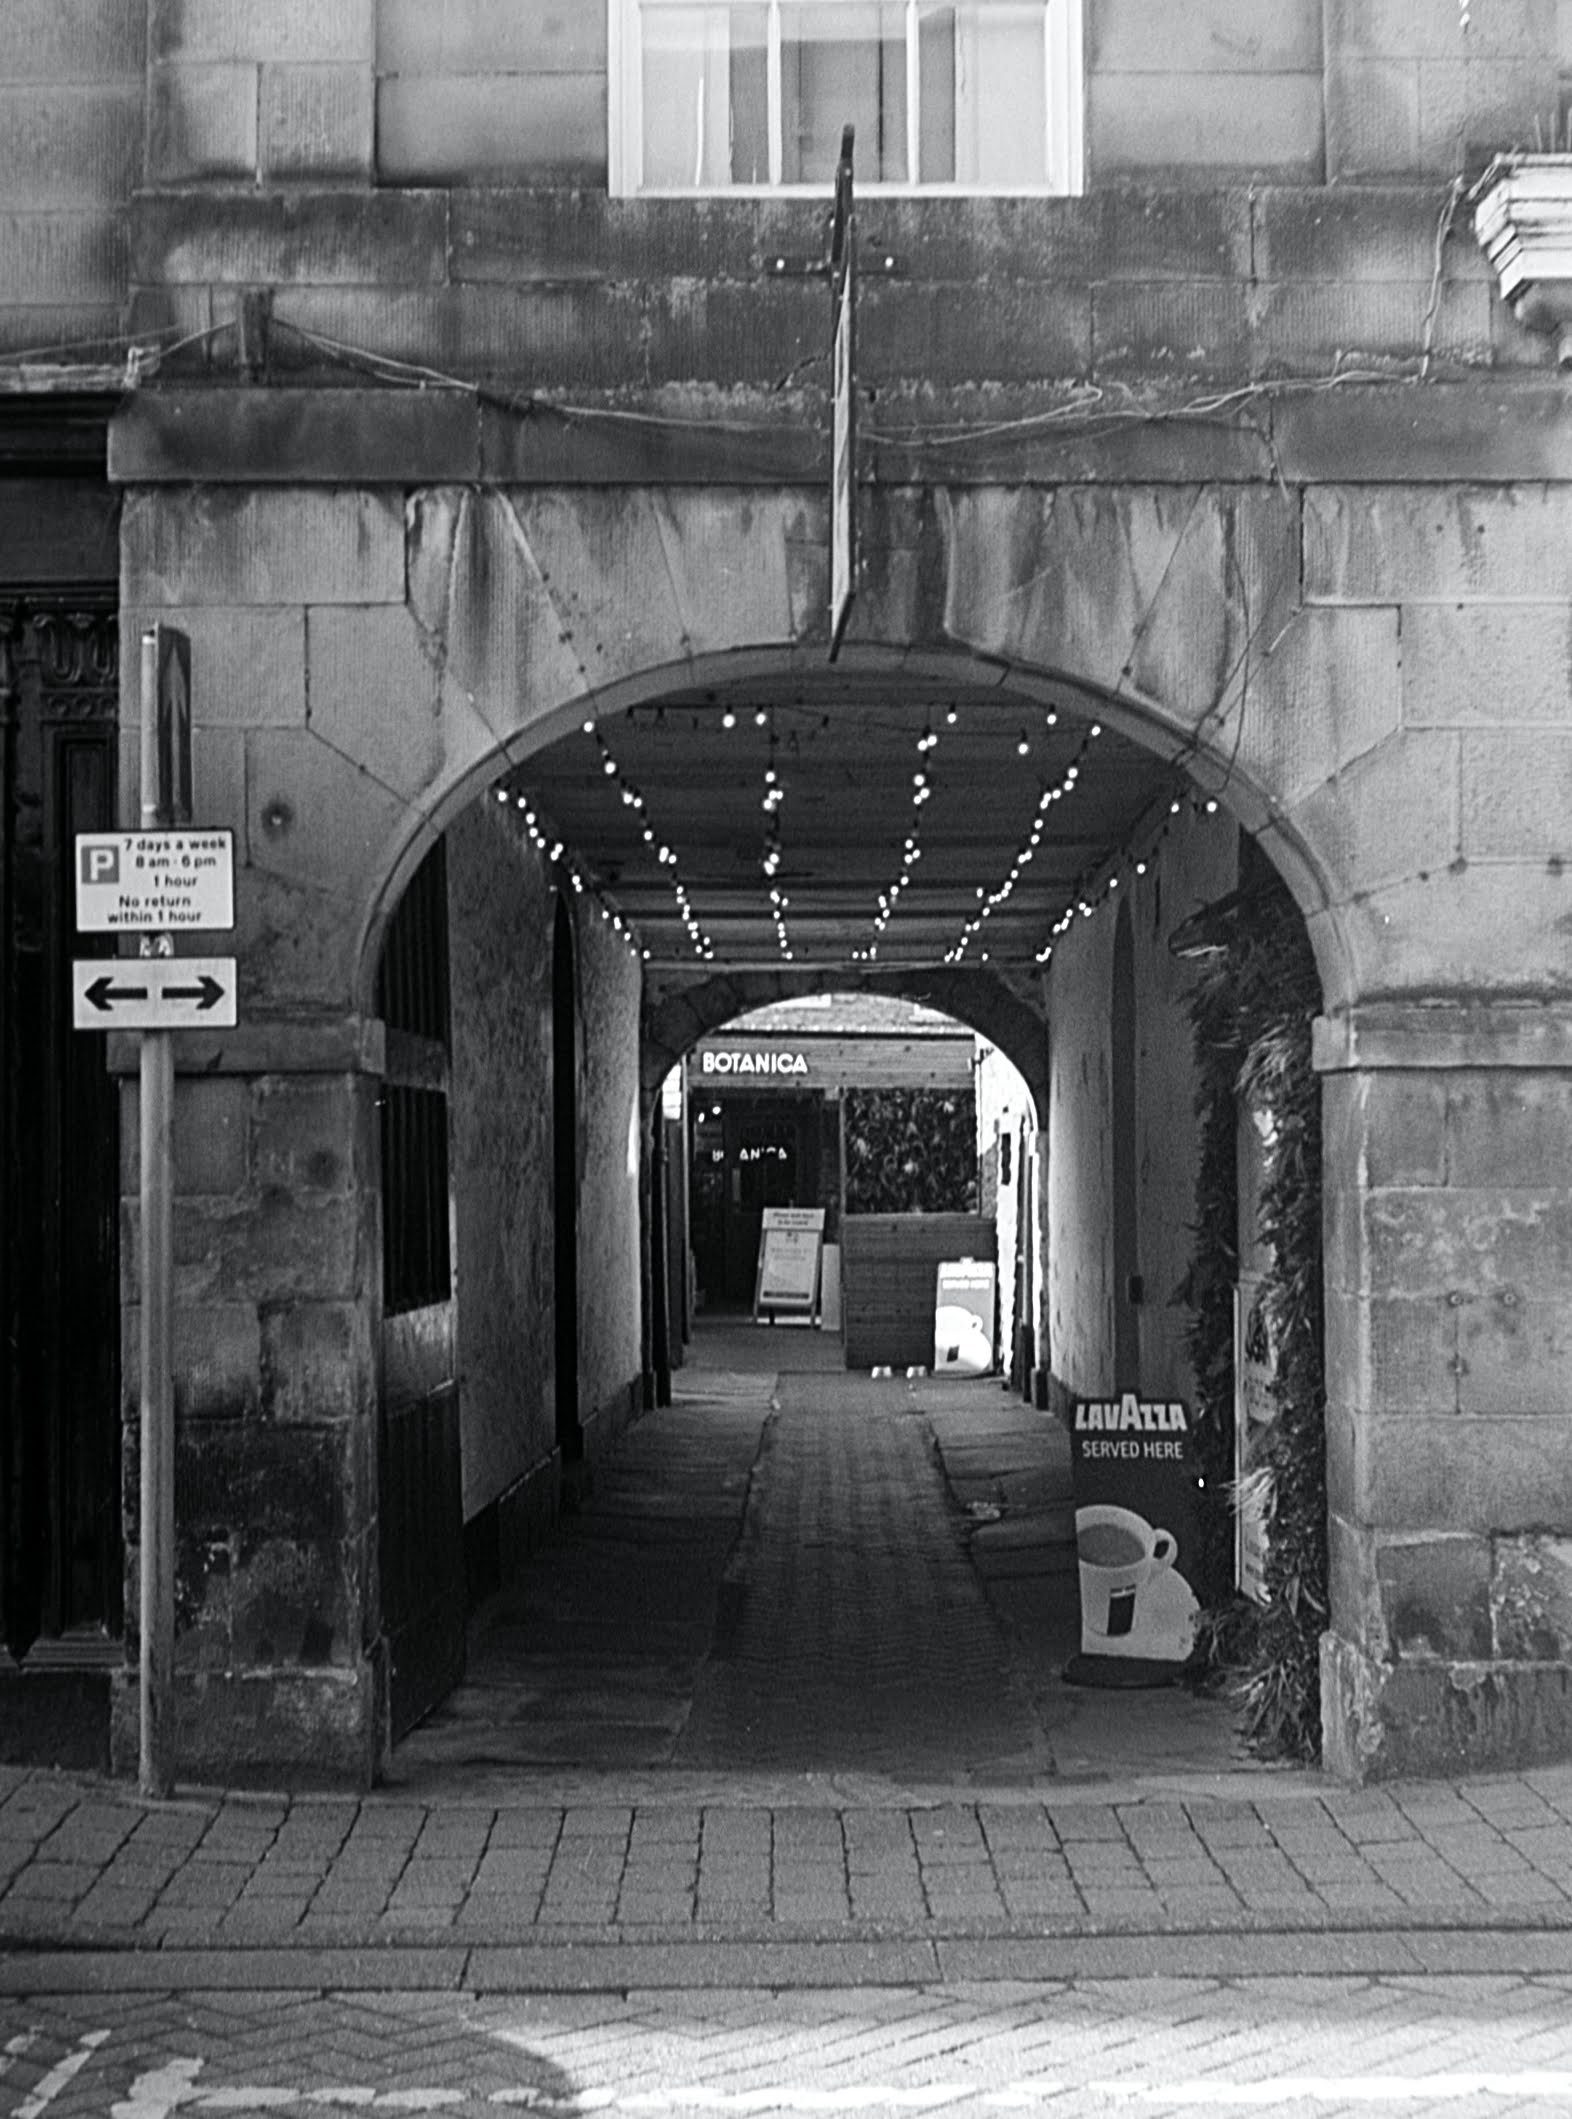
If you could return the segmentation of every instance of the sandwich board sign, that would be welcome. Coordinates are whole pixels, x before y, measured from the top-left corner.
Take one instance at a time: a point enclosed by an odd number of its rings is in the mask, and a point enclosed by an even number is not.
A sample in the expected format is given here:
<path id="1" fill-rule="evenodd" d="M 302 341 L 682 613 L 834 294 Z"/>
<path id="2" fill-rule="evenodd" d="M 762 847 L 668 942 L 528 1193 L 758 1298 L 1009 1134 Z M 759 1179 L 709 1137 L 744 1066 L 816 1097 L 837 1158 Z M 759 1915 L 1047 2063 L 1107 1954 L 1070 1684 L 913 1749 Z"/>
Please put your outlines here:
<path id="1" fill-rule="evenodd" d="M 1081 1614 L 1081 1650 L 1064 1671 L 1069 1682 L 1115 1687 L 1165 1684 L 1177 1678 L 1193 1651 L 1199 1601 L 1190 1583 L 1199 1562 L 1197 1483 L 1190 1437 L 1190 1409 L 1180 1400 L 1142 1398 L 1134 1389 L 1076 1402 L 1070 1440 Z"/>
<path id="2" fill-rule="evenodd" d="M 994 1368 L 994 1334 L 996 1295 L 996 1266 L 991 1260 L 964 1259 L 937 1265 L 933 1374 L 982 1375 Z"/>
<path id="3" fill-rule="evenodd" d="M 763 1208 L 753 1313 L 756 1322 L 764 1312 L 800 1315 L 815 1322 L 819 1311 L 822 1251 L 825 1212 L 823 1208 L 769 1207 Z"/>

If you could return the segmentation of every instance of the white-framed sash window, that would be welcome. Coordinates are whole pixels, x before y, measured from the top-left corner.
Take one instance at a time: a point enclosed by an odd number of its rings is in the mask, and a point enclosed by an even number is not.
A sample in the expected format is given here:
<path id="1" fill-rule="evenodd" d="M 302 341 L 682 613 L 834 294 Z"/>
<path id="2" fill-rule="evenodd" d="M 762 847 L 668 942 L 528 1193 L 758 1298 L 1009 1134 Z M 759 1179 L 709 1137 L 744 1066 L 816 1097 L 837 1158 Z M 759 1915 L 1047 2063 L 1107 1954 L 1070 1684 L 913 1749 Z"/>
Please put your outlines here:
<path id="1" fill-rule="evenodd" d="M 1082 189 L 1082 0 L 610 0 L 610 188 L 614 194 L 736 194 L 818 192 L 832 184 L 843 126 L 855 125 L 857 190 L 915 194 L 1065 194 Z"/>

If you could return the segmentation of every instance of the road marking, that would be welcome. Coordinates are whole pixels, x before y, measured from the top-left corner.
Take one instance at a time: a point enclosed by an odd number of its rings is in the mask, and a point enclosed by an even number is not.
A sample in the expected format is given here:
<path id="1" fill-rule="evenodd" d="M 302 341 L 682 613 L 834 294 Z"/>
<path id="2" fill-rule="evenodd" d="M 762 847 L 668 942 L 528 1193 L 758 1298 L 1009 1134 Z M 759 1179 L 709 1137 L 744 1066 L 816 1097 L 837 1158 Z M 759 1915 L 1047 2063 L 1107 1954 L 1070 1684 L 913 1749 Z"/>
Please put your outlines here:
<path id="1" fill-rule="evenodd" d="M 12 2060 L 21 2058 L 36 2041 L 38 2034 L 34 2032 L 17 2033 L 8 2040 L 0 2057 L 0 2080 L 10 2071 Z"/>
<path id="2" fill-rule="evenodd" d="M 112 2034 L 107 2028 L 86 2034 L 79 2039 L 77 2049 L 60 2061 L 42 2078 L 33 2091 L 16 2109 L 13 2119 L 37 2119 L 86 2064 L 93 2054 Z"/>
<path id="3" fill-rule="evenodd" d="M 871 2108 L 925 2110 L 973 2093 L 967 2085 L 935 2084 L 903 2088 L 877 2084 L 836 2089 L 781 2086 L 775 2088 L 730 2092 L 697 2085 L 658 2091 L 628 2093 L 617 2098 L 617 2109 L 634 2113 L 661 2112 L 695 2109 L 744 2114 L 785 2110 L 815 2113 L 857 2112 Z"/>
<path id="4" fill-rule="evenodd" d="M 165 2119 L 180 2106 L 192 2103 L 195 2093 L 194 2084 L 204 2065 L 201 2059 L 173 2058 L 162 2066 L 135 2079 L 126 2098 L 117 2101 L 111 2110 L 111 2119 Z"/>
<path id="5" fill-rule="evenodd" d="M 1213 2080 L 1142 2084 L 1115 2080 L 1090 2082 L 1084 2087 L 1103 2096 L 1157 2103 L 1205 2107 L 1270 2106 L 1294 2098 L 1312 2101 L 1378 2103 L 1434 2103 L 1484 2095 L 1505 2097 L 1572 2099 L 1572 2072 L 1527 2071 L 1515 2073 L 1453 2073 L 1425 2076 L 1374 2075 L 1357 2077 L 1312 2076 L 1273 2078 L 1255 2084 L 1230 2084 Z"/>
<path id="6" fill-rule="evenodd" d="M 1280 2076 L 1249 2084 L 1202 2078 L 1176 2082 L 1104 2079 L 1077 2085 L 1060 2078 L 1024 2078 L 989 2091 L 966 2081 L 907 2086 L 865 2083 L 838 2089 L 788 2084 L 734 2091 L 693 2084 L 659 2090 L 620 2092 L 612 2087 L 586 2088 L 566 2096 L 524 2085 L 485 2092 L 435 2086 L 384 2090 L 362 2085 L 307 2089 L 274 2085 L 231 2085 L 197 2088 L 200 2059 L 176 2058 L 135 2080 L 128 2095 L 111 2108 L 111 2119 L 168 2119 L 175 2111 L 239 2112 L 315 2105 L 403 2113 L 437 2112 L 476 2102 L 548 2115 L 611 2111 L 643 2115 L 699 2111 L 746 2115 L 778 2112 L 839 2113 L 890 2110 L 923 2111 L 966 2099 L 989 2107 L 1028 2109 L 1051 2097 L 1079 2091 L 1131 2102 L 1204 2108 L 1275 2107 L 1293 2098 L 1310 2102 L 1433 2105 L 1481 2096 L 1556 2101 L 1572 2109 L 1572 2071 L 1458 2072 L 1420 2076 Z M 83 2038 L 77 2051 L 55 2066 L 13 2118 L 37 2119 L 110 2034 L 105 2030 Z M 31 2033 L 10 2040 L 5 2054 L 18 2055 L 35 2041 Z"/>

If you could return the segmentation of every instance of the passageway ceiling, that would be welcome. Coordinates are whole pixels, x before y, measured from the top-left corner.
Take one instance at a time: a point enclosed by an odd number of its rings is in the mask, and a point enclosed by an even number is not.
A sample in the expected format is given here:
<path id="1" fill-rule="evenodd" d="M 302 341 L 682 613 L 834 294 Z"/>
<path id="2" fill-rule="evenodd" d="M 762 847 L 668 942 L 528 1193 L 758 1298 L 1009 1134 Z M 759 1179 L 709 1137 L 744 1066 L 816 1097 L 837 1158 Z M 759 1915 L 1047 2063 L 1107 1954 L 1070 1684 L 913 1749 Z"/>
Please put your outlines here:
<path id="1" fill-rule="evenodd" d="M 839 666 L 675 694 L 597 719 L 527 760 L 504 784 L 550 847 L 560 841 L 593 888 L 632 925 L 658 983 L 741 968 L 983 965 L 1012 983 L 1036 975 L 1055 923 L 1124 851 L 1156 837 L 1178 780 L 1174 767 L 1097 720 L 1094 703 L 1067 685 L 1060 699 Z M 781 800 L 767 811 L 771 769 Z M 778 843 L 778 868 L 765 873 L 771 843 Z M 777 922 L 770 890 L 783 894 Z"/>

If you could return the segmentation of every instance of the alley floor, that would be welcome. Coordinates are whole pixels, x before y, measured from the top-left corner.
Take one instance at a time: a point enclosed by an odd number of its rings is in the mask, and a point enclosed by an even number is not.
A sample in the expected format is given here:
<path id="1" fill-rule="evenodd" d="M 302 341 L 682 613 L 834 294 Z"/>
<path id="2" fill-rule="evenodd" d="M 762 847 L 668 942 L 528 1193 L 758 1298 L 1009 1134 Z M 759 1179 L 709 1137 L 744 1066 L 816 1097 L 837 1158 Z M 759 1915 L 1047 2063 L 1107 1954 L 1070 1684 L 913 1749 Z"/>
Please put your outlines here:
<path id="1" fill-rule="evenodd" d="M 92 1776 L 0 1767 L 0 2112 L 7 2119 L 158 2119 L 182 2110 L 719 2111 L 1175 2112 L 1249 2105 L 1324 2119 L 1379 2103 L 1473 2114 L 1572 2109 L 1572 1768 L 1356 1790 L 1242 1757 L 1224 1704 L 1184 1692 L 1087 1693 L 1059 1676 L 1077 1638 L 1064 1436 L 993 1383 L 845 1376 L 804 1338 L 794 1368 L 745 1365 L 758 1343 L 726 1333 L 704 1341 L 671 1406 L 637 1424 L 515 1586 L 478 1616 L 465 1686 L 396 1752 L 387 1783 L 367 1796 L 181 1788 L 164 1803 Z"/>
<path id="2" fill-rule="evenodd" d="M 802 1781 L 889 1792 L 961 1785 L 996 1787 L 1167 1772 L 1254 1770 L 1235 1743 L 1227 1705 L 1174 1686 L 1138 1693 L 1091 1692 L 1063 1684 L 1061 1671 L 1079 1644 L 1068 1445 L 1061 1427 L 989 1378 L 876 1377 L 845 1371 L 835 1337 L 729 1321 L 700 1330 L 669 1407 L 637 1423 L 596 1471 L 593 1494 L 471 1626 L 467 1682 L 397 1749 L 391 1780 L 413 1792 L 455 1785 L 505 1795 L 515 1773 L 548 1774 L 571 1794 L 575 1773 L 634 1772 L 670 1789 L 720 1773 L 787 1790 Z"/>

